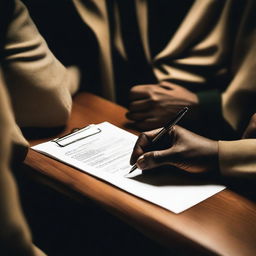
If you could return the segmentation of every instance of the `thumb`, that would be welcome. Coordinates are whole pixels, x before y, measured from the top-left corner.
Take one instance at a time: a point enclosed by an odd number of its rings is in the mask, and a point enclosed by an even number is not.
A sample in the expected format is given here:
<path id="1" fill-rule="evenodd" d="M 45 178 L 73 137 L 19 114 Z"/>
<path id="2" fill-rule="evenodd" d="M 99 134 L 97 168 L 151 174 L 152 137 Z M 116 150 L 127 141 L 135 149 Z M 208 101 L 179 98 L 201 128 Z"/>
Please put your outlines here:
<path id="1" fill-rule="evenodd" d="M 164 165 L 168 164 L 168 158 L 169 158 L 166 151 L 168 150 L 162 150 L 160 151 L 154 151 L 148 152 L 144 154 L 139 157 L 136 163 L 138 169 L 144 170 L 151 169 Z"/>

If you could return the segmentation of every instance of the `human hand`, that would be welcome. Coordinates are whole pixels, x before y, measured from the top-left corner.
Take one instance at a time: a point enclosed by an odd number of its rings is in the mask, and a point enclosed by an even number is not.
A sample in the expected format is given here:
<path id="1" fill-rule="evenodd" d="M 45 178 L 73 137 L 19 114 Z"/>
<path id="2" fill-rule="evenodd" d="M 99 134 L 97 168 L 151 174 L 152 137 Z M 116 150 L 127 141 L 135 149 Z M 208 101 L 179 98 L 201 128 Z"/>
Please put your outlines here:
<path id="1" fill-rule="evenodd" d="M 202 137 L 183 128 L 176 125 L 163 139 L 159 144 L 159 149 L 157 150 L 149 151 L 148 147 L 150 146 L 151 141 L 159 131 L 159 129 L 143 133 L 139 137 L 134 147 L 130 162 L 131 165 L 136 164 L 139 169 L 144 170 L 150 169 L 165 165 L 170 165 L 191 173 L 198 173 L 214 171 L 218 170 L 218 142 Z"/>
<path id="2" fill-rule="evenodd" d="M 249 123 L 243 134 L 242 138 L 244 139 L 249 138 L 256 138 L 256 112 L 251 118 Z"/>
<path id="3" fill-rule="evenodd" d="M 135 122 L 136 127 L 144 130 L 148 130 L 157 128 L 162 126 L 171 118 L 175 116 L 178 111 L 184 107 L 190 107 L 190 112 L 188 115 L 188 119 L 191 118 L 191 113 L 195 113 L 194 109 L 195 109 L 198 104 L 198 100 L 197 95 L 188 90 L 183 87 L 167 82 L 162 82 L 158 85 L 154 84 L 144 85 L 138 85 L 131 88 L 130 95 L 131 102 L 129 106 L 129 111 L 126 116 L 129 119 Z"/>

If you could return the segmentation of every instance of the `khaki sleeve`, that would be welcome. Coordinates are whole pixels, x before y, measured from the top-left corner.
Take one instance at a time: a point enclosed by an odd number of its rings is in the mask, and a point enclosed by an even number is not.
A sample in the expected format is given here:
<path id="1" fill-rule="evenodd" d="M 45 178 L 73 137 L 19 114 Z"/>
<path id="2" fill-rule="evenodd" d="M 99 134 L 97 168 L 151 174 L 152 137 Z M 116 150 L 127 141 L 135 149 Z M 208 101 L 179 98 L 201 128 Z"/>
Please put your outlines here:
<path id="1" fill-rule="evenodd" d="M 12 137 L 12 141 L 15 145 L 16 144 L 20 145 L 24 147 L 28 147 L 29 145 L 28 141 L 24 138 L 20 129 L 16 123 L 15 120 L 13 113 L 7 111 L 6 115 L 10 116 L 9 117 L 10 122 L 13 124 L 9 126 L 9 127 Z M 3 79 L 3 75 L 4 75 L 2 71 L 2 67 L 0 65 L 0 86 L 1 84 L 2 88 L 6 88 L 6 85 Z M 3 95 L 3 99 L 5 98 Z"/>
<path id="2" fill-rule="evenodd" d="M 47 127 L 64 125 L 70 113 L 72 103 L 71 94 L 77 90 L 79 79 L 78 80 L 79 73 L 73 69 L 69 71 L 56 59 L 50 51 L 46 43 L 40 35 L 31 19 L 25 6 L 18 0 L 15 0 L 15 9 L 12 20 L 9 25 L 6 39 L 6 43 L 4 47 L 4 59 L 2 64 L 6 83 L 7 84 L 14 110 L 16 120 L 19 126 Z"/>
<path id="3" fill-rule="evenodd" d="M 11 109 L 5 88 L 0 81 L 0 154 L 0 228 L 0 255 L 17 256 L 37 256 L 44 255 L 42 252 L 40 255 L 40 250 L 36 249 L 32 242 L 31 234 L 22 212 L 19 200 L 17 188 L 13 177 L 9 169 L 9 164 L 11 148 L 13 120 Z"/>
<path id="4" fill-rule="evenodd" d="M 219 147 L 219 161 L 221 174 L 224 176 L 233 176 L 231 177 L 239 176 L 249 178 L 256 178 L 256 139 L 244 139 L 246 140 L 228 141 L 218 141 Z"/>

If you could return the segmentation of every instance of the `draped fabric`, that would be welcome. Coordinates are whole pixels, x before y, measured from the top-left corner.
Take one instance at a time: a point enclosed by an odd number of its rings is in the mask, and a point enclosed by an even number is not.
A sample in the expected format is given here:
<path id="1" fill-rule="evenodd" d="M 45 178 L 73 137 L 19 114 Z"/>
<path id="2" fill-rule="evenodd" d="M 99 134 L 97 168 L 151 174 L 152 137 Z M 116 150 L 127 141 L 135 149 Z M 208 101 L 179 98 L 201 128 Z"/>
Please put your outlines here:
<path id="1" fill-rule="evenodd" d="M 226 91 L 222 95 L 222 108 L 224 117 L 233 128 L 238 131 L 243 131 L 253 113 L 256 113 L 256 77 L 255 73 L 256 67 L 256 21 L 255 17 L 256 9 L 256 1 L 250 0 L 246 2 L 246 8 L 243 9 L 241 22 L 239 23 L 238 35 L 234 43 L 234 51 L 231 67 L 232 78 Z"/>
<path id="2" fill-rule="evenodd" d="M 138 18 L 136 14 L 136 8 L 135 1 L 131 1 L 117 1 L 117 8 L 119 16 L 120 28 L 120 37 L 122 38 L 123 46 L 125 53 L 126 59 L 122 61 L 122 57 L 118 52 L 115 46 L 112 46 L 114 52 L 113 57 L 115 79 L 115 83 L 116 101 L 121 104 L 127 106 L 129 101 L 128 94 L 131 87 L 138 84 L 154 83 L 158 82 L 153 73 L 151 65 L 147 60 L 146 52 L 145 52 L 138 24 Z M 124 66 L 121 72 L 120 63 L 124 62 Z M 116 25 L 118 21 L 116 19 L 115 23 Z"/>
<path id="3" fill-rule="evenodd" d="M 9 255 L 44 256 L 45 254 L 39 249 L 33 245 L 31 234 L 22 212 L 15 182 L 9 167 L 11 158 L 20 159 L 20 156 L 12 157 L 15 152 L 13 145 L 19 145 L 23 158 L 27 150 L 28 143 L 23 136 L 16 122 L 21 126 L 46 127 L 64 125 L 69 115 L 71 108 L 71 94 L 77 90 L 79 77 L 76 69 L 66 70 L 62 64 L 53 56 L 30 18 L 26 8 L 19 0 L 0 0 L 0 15 L 1 19 L 0 26 L 0 63 L 1 67 L 0 72 L 0 184 L 0 255 Z"/>
<path id="4" fill-rule="evenodd" d="M 6 42 L 6 36 L 8 28 L 8 25 L 13 15 L 13 7 L 15 6 L 14 1 L 7 0 L 9 1 L 0 1 L 0 15 L 1 19 L 0 30 L 0 50 L 1 54 L 0 59 L 0 133 L 0 227 L 1 225 L 0 234 L 0 255 L 5 255 L 14 256 L 18 255 L 31 256 L 45 256 L 44 253 L 33 245 L 30 231 L 23 215 L 19 200 L 16 184 L 9 168 L 11 155 L 11 149 L 13 142 L 13 137 L 25 146 L 27 144 L 15 122 L 14 115 L 12 110 L 7 88 L 3 79 L 3 75 L 1 65 L 3 63 L 4 53 L 3 48 Z"/>
<path id="5" fill-rule="evenodd" d="M 5 36 L 1 59 L 4 79 L 10 96 L 15 115 L 15 119 L 19 126 L 25 127 L 29 126 L 36 127 L 51 127 L 65 124 L 71 110 L 72 99 L 71 94 L 77 90 L 79 80 L 77 70 L 68 71 L 51 53 L 46 43 L 41 36 L 31 19 L 26 8 L 20 1 L 16 0 L 14 13 L 8 25 L 8 29 Z"/>
<path id="6" fill-rule="evenodd" d="M 222 95 L 222 108 L 224 117 L 235 130 L 242 132 L 248 123 L 253 113 L 256 113 L 256 60 L 256 22 L 255 18 L 256 6 L 256 2 L 252 0 L 253 1 L 246 1 L 246 7 L 243 12 L 242 19 L 239 28 L 239 33 L 236 41 L 232 63 L 232 79 L 226 91 Z M 255 139 L 245 139 L 247 140 L 227 141 L 219 141 L 219 154 L 220 168 L 223 175 L 231 176 L 244 177 L 251 179 L 255 179 L 256 175 L 256 159 L 255 155 L 256 149 L 256 143 Z"/>
<path id="7" fill-rule="evenodd" d="M 87 0 L 72 0 L 85 24 L 90 26 L 91 30 L 97 38 L 100 53 L 99 63 L 102 63 L 100 73 L 102 77 L 102 95 L 111 100 L 117 100 L 116 94 L 123 90 L 122 96 L 125 97 L 133 83 L 156 83 L 163 80 L 171 81 L 184 86 L 193 91 L 208 89 L 219 83 L 219 88 L 223 89 L 227 83 L 228 77 L 228 63 L 233 40 L 236 32 L 232 27 L 237 21 L 236 9 L 238 5 L 244 6 L 238 1 L 225 1 L 203 0 L 189 1 L 182 7 L 183 2 L 178 4 L 171 1 L 151 1 L 143 0 L 127 1 L 107 0 L 103 1 Z M 170 14 L 166 17 L 161 19 L 161 12 L 165 15 Z M 112 56 L 114 51 L 114 58 Z"/>
<path id="8" fill-rule="evenodd" d="M 17 256 L 15 255 L 34 256 L 42 256 L 46 255 L 33 245 L 31 234 L 24 217 L 22 211 L 19 200 L 16 184 L 9 168 L 9 164 L 11 152 L 11 147 L 13 140 L 13 127 L 16 125 L 13 116 L 13 114 L 6 89 L 2 80 L 0 78 L 0 144 L 0 227 L 1 225 L 0 234 L 0 255 Z"/>
<path id="9" fill-rule="evenodd" d="M 208 128 L 214 128 L 222 120 L 227 121 L 227 127 L 241 131 L 246 123 L 252 110 L 242 110 L 239 106 L 245 102 L 249 94 L 245 93 L 244 101 L 236 105 L 237 97 L 236 88 L 248 83 L 253 72 L 241 66 L 241 62 L 246 60 L 247 51 L 253 44 L 253 37 L 249 34 L 250 27 L 248 23 L 254 24 L 254 19 L 246 21 L 249 11 L 254 12 L 253 0 L 225 0 L 221 1 L 209 0 L 188 0 L 184 1 L 150 0 L 134 0 L 130 1 L 108 0 L 89 0 L 57 1 L 53 3 L 46 0 L 39 6 L 53 12 L 63 7 L 63 11 L 58 14 L 59 23 L 45 21 L 45 29 L 52 30 L 51 35 L 62 36 L 64 32 L 58 33 L 59 29 L 67 32 L 67 37 L 61 37 L 61 41 L 51 45 L 57 54 L 62 46 L 62 60 L 65 60 L 64 55 L 68 55 L 66 64 L 79 64 L 85 79 L 83 83 L 84 89 L 98 94 L 125 106 L 129 105 L 129 91 L 132 86 L 138 83 L 157 83 L 163 80 L 167 80 L 183 86 L 197 93 L 201 105 L 200 109 L 205 111 L 205 120 L 212 119 Z M 40 16 L 37 21 L 43 22 L 44 17 Z M 247 63 L 253 64 L 253 55 Z M 32 4 L 34 0 L 23 0 Z M 67 15 L 67 20 L 63 20 L 63 15 Z M 243 72 L 243 82 L 239 75 Z M 73 50 L 67 49 L 69 43 Z M 237 111 L 239 118 L 235 119 Z M 74 59 L 70 61 L 74 53 Z M 69 41 L 74 38 L 74 42 Z"/>

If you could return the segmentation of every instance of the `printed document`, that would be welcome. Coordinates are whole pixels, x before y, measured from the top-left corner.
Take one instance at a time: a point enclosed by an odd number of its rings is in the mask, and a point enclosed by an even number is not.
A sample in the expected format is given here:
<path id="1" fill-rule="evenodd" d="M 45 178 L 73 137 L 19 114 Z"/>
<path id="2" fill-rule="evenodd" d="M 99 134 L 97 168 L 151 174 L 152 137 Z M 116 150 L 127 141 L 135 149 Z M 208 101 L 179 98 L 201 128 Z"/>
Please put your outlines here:
<path id="1" fill-rule="evenodd" d="M 65 137 L 46 142 L 32 147 L 32 149 L 49 156 L 99 178 L 112 184 L 136 196 L 160 206 L 175 213 L 179 213 L 187 209 L 219 192 L 226 187 L 206 181 L 199 180 L 194 176 L 182 172 L 178 173 L 170 168 L 166 168 L 162 170 L 144 171 L 143 174 L 140 170 L 136 170 L 131 174 L 127 175 L 131 168 L 129 161 L 137 136 L 106 122 L 95 125 L 91 125 Z"/>

